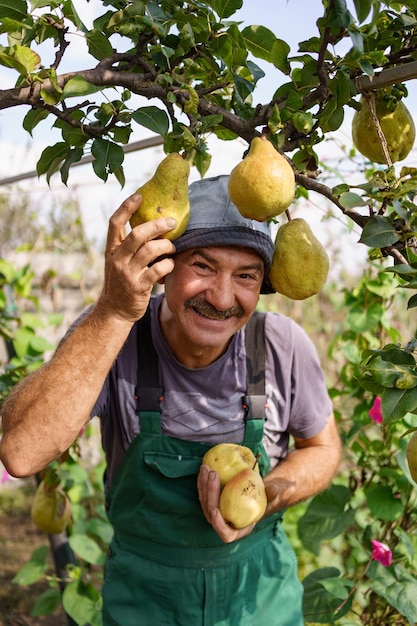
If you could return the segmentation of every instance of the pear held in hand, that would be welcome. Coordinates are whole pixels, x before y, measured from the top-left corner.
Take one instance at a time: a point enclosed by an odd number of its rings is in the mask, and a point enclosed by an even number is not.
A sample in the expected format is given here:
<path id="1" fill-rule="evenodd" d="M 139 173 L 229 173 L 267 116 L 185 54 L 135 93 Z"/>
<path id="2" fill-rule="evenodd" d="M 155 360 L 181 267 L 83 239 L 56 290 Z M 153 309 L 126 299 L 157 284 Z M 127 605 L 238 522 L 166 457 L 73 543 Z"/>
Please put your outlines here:
<path id="1" fill-rule="evenodd" d="M 286 210 L 294 199 L 295 189 L 295 179 L 293 170 L 288 162 L 273 146 L 267 138 L 255 137 L 251 142 L 248 154 L 230 173 L 228 185 L 229 196 L 240 212 L 246 218 L 256 220 L 261 222 L 272 219 Z"/>
<path id="2" fill-rule="evenodd" d="M 408 442 L 406 449 L 406 457 L 408 466 L 413 479 L 417 484 L 417 430 L 412 436 Z"/>
<path id="3" fill-rule="evenodd" d="M 228 481 L 244 469 L 252 468 L 256 468 L 259 474 L 259 466 L 256 458 L 252 450 L 248 447 L 232 443 L 222 443 L 214 446 L 207 451 L 202 459 L 202 463 L 209 466 L 211 470 L 215 471 L 219 474 L 221 487 L 222 489 Z"/>
<path id="4" fill-rule="evenodd" d="M 228 481 L 221 492 L 219 505 L 220 511 L 224 519 L 236 529 L 241 529 L 260 520 L 264 515 L 267 505 L 267 499 L 265 487 L 261 475 L 254 469 L 244 469 Z"/>
<path id="5" fill-rule="evenodd" d="M 274 251 L 269 274 L 270 281 L 275 291 L 295 300 L 302 300 L 318 293 L 325 285 L 329 269 L 329 259 L 326 251 L 321 243 L 314 235 L 308 223 L 303 218 L 295 218 L 280 227 L 277 233 L 274 246 Z"/>
<path id="6" fill-rule="evenodd" d="M 49 485 L 46 480 L 42 480 L 39 484 L 32 502 L 31 509 L 31 519 L 38 529 L 47 534 L 57 534 L 63 532 L 69 523 L 71 515 L 71 507 L 69 499 L 63 490 L 57 485 Z"/>
<path id="7" fill-rule="evenodd" d="M 173 241 L 184 233 L 188 225 L 190 213 L 190 205 L 188 193 L 188 180 L 190 172 L 190 164 L 177 153 L 170 153 L 163 160 L 157 168 L 152 178 L 136 190 L 142 197 L 142 202 L 139 208 L 130 219 L 130 224 L 132 228 L 138 225 L 160 217 L 174 217 L 177 222 L 177 226 L 162 237 Z"/>

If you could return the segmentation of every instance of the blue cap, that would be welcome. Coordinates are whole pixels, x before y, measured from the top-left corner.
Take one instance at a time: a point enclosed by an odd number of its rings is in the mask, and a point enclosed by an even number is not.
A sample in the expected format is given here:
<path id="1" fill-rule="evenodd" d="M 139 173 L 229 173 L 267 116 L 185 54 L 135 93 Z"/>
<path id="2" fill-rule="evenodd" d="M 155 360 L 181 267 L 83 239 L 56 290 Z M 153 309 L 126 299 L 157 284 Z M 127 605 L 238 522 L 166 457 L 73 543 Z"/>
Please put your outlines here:
<path id="1" fill-rule="evenodd" d="M 244 218 L 230 199 L 228 192 L 228 175 L 221 175 L 216 177 L 202 179 L 191 184 L 189 188 L 190 208 L 190 219 L 185 233 L 175 241 L 176 251 L 180 252 L 191 248 L 213 246 L 236 246 L 249 248 L 257 252 L 263 260 L 265 265 L 265 273 L 261 293 L 275 293 L 268 278 L 274 247 L 268 223 Z"/>

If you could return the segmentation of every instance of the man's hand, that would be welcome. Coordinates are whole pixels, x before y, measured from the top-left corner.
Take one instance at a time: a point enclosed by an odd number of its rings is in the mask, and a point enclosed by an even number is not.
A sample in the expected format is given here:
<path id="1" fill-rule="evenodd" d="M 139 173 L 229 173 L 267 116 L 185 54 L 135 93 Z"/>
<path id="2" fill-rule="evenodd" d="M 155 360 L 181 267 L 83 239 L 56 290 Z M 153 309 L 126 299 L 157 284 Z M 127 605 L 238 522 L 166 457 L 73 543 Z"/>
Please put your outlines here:
<path id="1" fill-rule="evenodd" d="M 126 237 L 126 227 L 132 214 L 140 207 L 141 196 L 136 193 L 126 199 L 115 213 L 110 217 L 105 254 L 105 274 L 103 291 L 97 304 L 99 308 L 109 311 L 124 320 L 132 323 L 142 317 L 147 307 L 154 284 L 162 279 L 173 270 L 174 264 L 173 259 L 166 256 L 175 253 L 175 245 L 167 239 L 161 237 L 177 226 L 174 218 L 161 218 L 136 226 Z M 160 257 L 164 258 L 155 262 Z"/>
<path id="2" fill-rule="evenodd" d="M 224 543 L 230 543 L 242 538 L 250 534 L 255 526 L 255 523 L 242 529 L 236 530 L 225 521 L 219 509 L 220 489 L 220 479 L 218 474 L 210 469 L 208 465 L 202 465 L 198 477 L 197 484 L 200 503 L 204 514 L 208 522 L 217 533 Z"/>

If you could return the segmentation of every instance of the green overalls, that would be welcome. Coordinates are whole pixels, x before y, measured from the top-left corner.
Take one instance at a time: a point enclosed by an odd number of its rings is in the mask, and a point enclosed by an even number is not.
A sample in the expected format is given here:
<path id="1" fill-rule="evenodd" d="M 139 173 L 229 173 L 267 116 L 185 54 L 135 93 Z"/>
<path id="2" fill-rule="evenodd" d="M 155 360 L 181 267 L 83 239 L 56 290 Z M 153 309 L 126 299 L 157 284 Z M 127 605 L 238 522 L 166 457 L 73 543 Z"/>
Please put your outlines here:
<path id="1" fill-rule="evenodd" d="M 143 401 L 139 406 L 140 433 L 132 443 L 123 459 L 107 498 L 108 516 L 114 528 L 114 535 L 106 563 L 103 590 L 103 626 L 302 626 L 302 588 L 298 580 L 296 557 L 282 529 L 280 514 L 261 520 L 249 536 L 230 544 L 224 544 L 205 519 L 199 502 L 196 482 L 203 455 L 210 445 L 181 440 L 163 435 L 157 395 L 162 391 L 156 387 L 154 398 L 145 402 L 151 410 L 143 410 Z M 243 443 L 260 456 L 260 468 L 263 475 L 269 470 L 269 460 L 262 445 L 263 419 L 252 418 L 250 406 Z M 150 389 L 141 389 L 144 396 Z"/>

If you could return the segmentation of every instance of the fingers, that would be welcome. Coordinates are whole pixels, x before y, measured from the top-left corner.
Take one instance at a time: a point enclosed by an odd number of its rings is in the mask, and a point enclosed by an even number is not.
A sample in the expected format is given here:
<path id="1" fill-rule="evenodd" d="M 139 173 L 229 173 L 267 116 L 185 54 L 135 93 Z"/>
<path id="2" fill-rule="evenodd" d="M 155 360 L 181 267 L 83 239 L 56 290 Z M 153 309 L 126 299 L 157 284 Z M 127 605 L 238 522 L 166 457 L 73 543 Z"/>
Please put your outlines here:
<path id="1" fill-rule="evenodd" d="M 202 464 L 198 477 L 197 483 L 201 505 L 205 516 L 210 525 L 212 522 L 211 518 L 214 509 L 215 509 L 219 506 L 220 492 L 220 479 L 218 474 L 210 469 L 210 467 Z"/>
<path id="2" fill-rule="evenodd" d="M 169 239 L 160 237 L 172 229 L 171 218 L 157 218 L 159 219 L 139 225 L 132 230 L 120 246 L 120 253 L 127 258 L 128 262 L 133 262 L 137 265 L 143 267 L 147 266 L 160 257 L 166 255 L 171 255 L 175 253 L 175 246 Z M 176 223 L 174 219 L 174 228 Z"/>
<path id="3" fill-rule="evenodd" d="M 110 253 L 125 240 L 126 233 L 126 226 L 130 218 L 139 207 L 141 202 L 141 195 L 136 193 L 126 199 L 111 217 L 109 221 L 109 226 L 107 236 L 106 253 Z"/>
<path id="4" fill-rule="evenodd" d="M 255 526 L 254 524 L 239 530 L 235 529 L 224 520 L 219 508 L 219 503 L 221 490 L 220 485 L 220 479 L 217 473 L 213 471 L 206 465 L 202 465 L 198 476 L 197 483 L 199 498 L 203 512 L 208 522 L 217 533 L 224 543 L 230 543 L 250 534 Z"/>
<path id="5" fill-rule="evenodd" d="M 141 202 L 141 195 L 136 193 L 127 198 L 111 217 L 109 221 L 106 248 L 106 254 L 112 254 L 127 238 L 128 242 L 125 246 L 125 250 L 134 254 L 143 243 L 163 236 L 176 226 L 176 221 L 173 217 L 161 218 L 147 222 L 133 229 L 130 234 L 126 238 L 126 227 L 131 217 L 140 206 Z"/>

